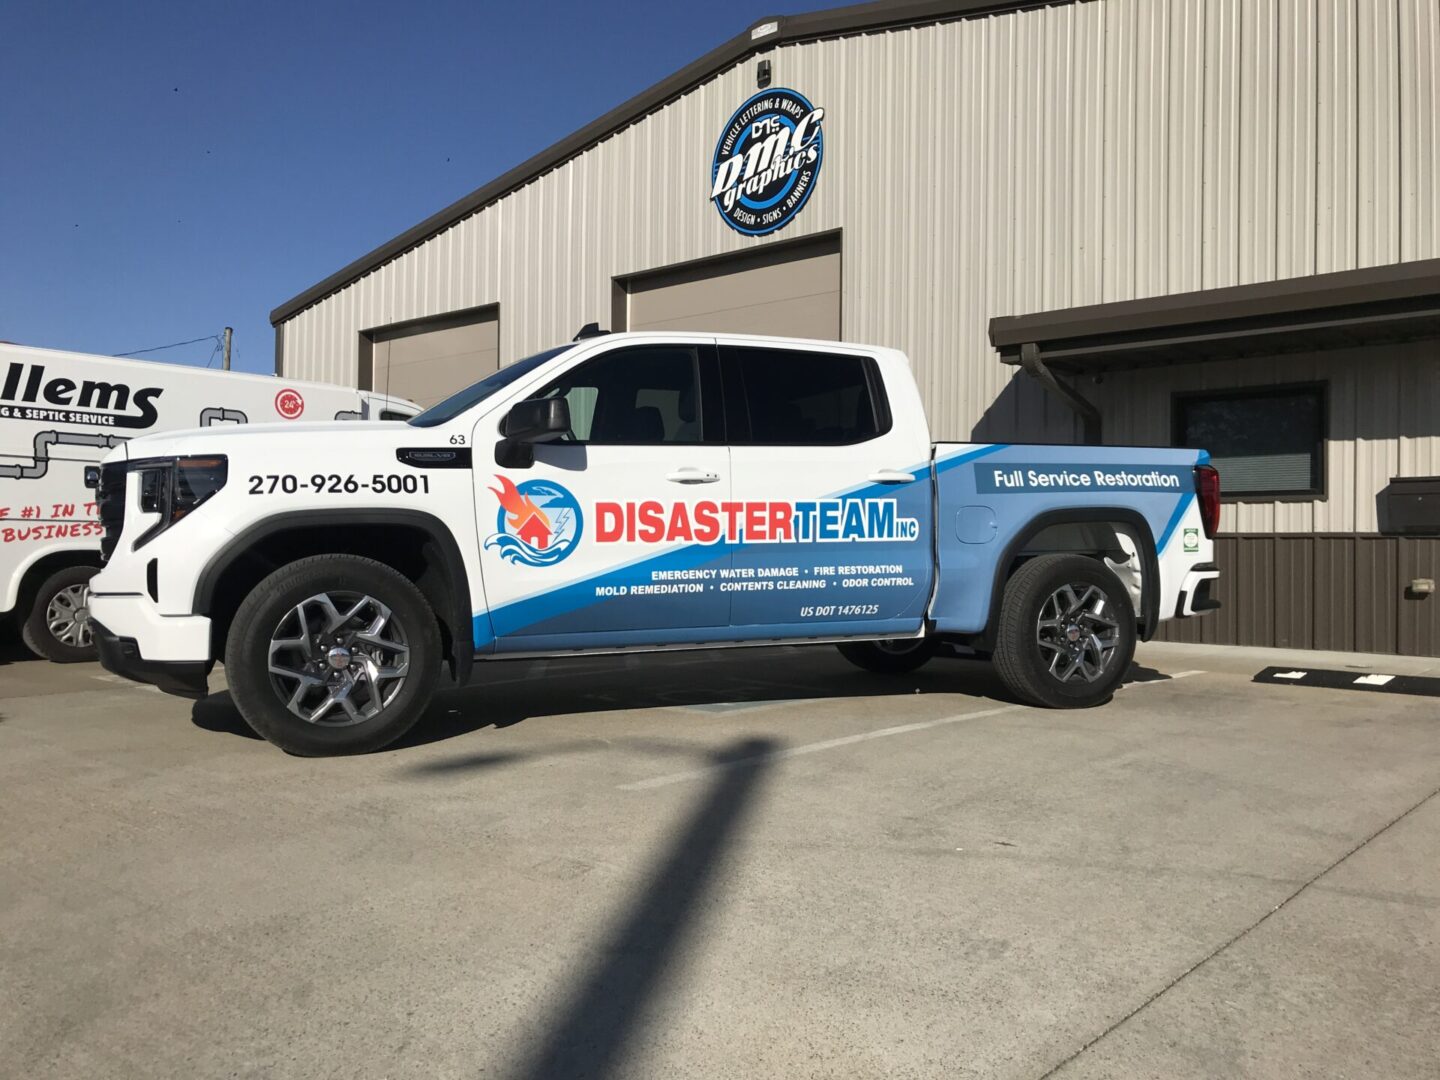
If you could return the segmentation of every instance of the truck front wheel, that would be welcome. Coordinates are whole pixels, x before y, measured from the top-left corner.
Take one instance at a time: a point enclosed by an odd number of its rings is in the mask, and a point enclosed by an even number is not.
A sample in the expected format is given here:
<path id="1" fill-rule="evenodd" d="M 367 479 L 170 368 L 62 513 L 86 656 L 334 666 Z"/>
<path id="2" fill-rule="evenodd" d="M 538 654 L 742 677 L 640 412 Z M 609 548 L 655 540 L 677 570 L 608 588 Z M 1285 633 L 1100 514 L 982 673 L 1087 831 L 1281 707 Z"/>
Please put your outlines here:
<path id="1" fill-rule="evenodd" d="M 224 655 L 231 696 L 245 720 L 257 733 L 288 752 L 304 757 L 371 752 L 395 741 L 412 727 L 427 707 L 438 675 L 441 647 L 437 618 L 412 581 L 380 562 L 351 555 L 323 555 L 300 560 L 270 574 L 244 600 L 232 623 Z"/>
<path id="2" fill-rule="evenodd" d="M 1107 701 L 1130 667 L 1136 644 L 1135 616 L 1129 592 L 1114 574 L 1096 560 L 1076 555 L 1047 555 L 1032 559 L 1019 568 L 1005 586 L 993 656 L 994 667 L 1007 688 L 1025 703 L 1054 708 L 1088 707 Z"/>

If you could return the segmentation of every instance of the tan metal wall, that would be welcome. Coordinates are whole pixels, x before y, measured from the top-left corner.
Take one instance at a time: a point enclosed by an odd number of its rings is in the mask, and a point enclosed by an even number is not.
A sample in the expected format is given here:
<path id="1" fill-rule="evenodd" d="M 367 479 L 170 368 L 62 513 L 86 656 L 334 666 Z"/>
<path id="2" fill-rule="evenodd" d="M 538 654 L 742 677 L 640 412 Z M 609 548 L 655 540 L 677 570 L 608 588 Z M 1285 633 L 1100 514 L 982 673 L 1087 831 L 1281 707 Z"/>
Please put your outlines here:
<path id="1" fill-rule="evenodd" d="M 1223 506 L 1221 530 L 1240 533 L 1369 533 L 1378 531 L 1376 496 L 1392 477 L 1440 475 L 1440 342 L 1428 341 L 1394 345 L 1370 346 L 1285 356 L 1181 365 L 1113 374 L 1098 386 L 1085 382 L 1081 389 L 1102 408 L 1104 441 L 1111 444 L 1170 445 L 1173 392 L 1318 381 L 1327 383 L 1329 441 L 1327 448 L 1325 499 L 1291 501 L 1255 499 Z"/>
<path id="2" fill-rule="evenodd" d="M 1440 6 L 1435 0 L 1092 0 L 924 27 L 788 46 L 772 51 L 775 85 L 795 87 L 825 109 L 826 158 L 814 197 L 781 238 L 843 230 L 844 337 L 900 347 L 913 357 L 937 437 L 1069 438 L 1075 433 L 1070 415 L 998 362 L 985 334 L 994 316 L 1440 256 L 1440 118 L 1437 113 Z M 708 166 L 717 132 L 754 89 L 754 60 L 734 68 L 293 318 L 283 326 L 287 374 L 341 382 L 355 381 L 358 329 L 497 301 L 505 307 L 499 353 L 504 361 L 568 338 L 586 321 L 608 322 L 613 278 L 757 245 L 726 228 L 707 200 Z"/>

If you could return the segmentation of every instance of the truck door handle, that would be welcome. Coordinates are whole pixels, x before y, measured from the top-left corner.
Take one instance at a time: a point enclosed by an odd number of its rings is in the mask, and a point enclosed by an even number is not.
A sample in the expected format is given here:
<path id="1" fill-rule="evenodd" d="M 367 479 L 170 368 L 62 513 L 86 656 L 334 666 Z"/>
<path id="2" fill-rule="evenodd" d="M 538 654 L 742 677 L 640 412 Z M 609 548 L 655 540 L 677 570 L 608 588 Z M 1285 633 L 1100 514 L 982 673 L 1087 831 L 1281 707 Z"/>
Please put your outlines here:
<path id="1" fill-rule="evenodd" d="M 682 467 L 668 473 L 666 479 L 671 482 L 686 484 L 705 484 L 718 482 L 720 478 L 716 473 L 705 472 L 693 467 Z"/>
<path id="2" fill-rule="evenodd" d="M 889 469 L 882 469 L 870 474 L 868 478 L 869 482 L 881 484 L 898 484 L 914 482 L 915 478 L 912 473 Z"/>

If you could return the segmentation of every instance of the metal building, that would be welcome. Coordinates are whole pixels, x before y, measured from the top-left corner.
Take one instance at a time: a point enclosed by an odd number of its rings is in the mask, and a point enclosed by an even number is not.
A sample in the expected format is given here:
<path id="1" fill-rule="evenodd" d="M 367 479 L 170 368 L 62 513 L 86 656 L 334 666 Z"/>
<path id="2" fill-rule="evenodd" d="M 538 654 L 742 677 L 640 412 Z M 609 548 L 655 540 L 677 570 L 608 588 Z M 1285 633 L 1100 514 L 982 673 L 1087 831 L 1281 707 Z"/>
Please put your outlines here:
<path id="1" fill-rule="evenodd" d="M 1440 417 L 1440 3 L 1435 0 L 900 0 L 762 20 L 691 65 L 275 309 L 276 370 L 286 375 L 385 389 L 428 403 L 510 361 L 571 337 L 581 325 L 784 333 L 897 346 L 911 355 L 937 438 L 1207 445 L 1226 480 L 1223 613 L 1185 628 L 1209 641 L 1440 654 L 1440 598 L 1426 592 L 1440 574 L 1440 479 Z"/>

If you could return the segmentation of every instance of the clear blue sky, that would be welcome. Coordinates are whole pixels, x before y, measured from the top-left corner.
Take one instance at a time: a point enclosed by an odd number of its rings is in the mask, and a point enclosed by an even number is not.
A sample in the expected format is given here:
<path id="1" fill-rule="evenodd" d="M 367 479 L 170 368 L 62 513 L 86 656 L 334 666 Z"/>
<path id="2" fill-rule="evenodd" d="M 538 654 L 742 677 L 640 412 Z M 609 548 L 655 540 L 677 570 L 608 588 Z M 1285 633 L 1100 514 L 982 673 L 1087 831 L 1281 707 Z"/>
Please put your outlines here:
<path id="1" fill-rule="evenodd" d="M 642 0 L 617 5 L 584 0 L 547 3 L 195 2 L 74 3 L 67 0 L 0 0 L 0 340 L 109 355 L 235 329 L 238 368 L 268 372 L 274 363 L 270 309 L 726 40 L 763 15 L 837 6 L 840 0 L 746 0 L 738 5 Z M 212 348 L 204 343 L 144 357 L 204 365 Z"/>

